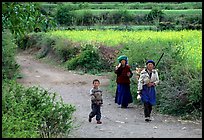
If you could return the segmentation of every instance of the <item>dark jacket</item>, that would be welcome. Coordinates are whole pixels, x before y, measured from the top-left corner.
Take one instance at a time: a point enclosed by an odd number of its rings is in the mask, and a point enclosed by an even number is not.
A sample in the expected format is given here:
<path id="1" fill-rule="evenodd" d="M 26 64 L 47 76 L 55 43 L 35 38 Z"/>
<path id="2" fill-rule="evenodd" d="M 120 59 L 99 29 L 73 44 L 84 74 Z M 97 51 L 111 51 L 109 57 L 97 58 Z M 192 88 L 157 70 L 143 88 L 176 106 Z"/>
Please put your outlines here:
<path id="1" fill-rule="evenodd" d="M 124 67 L 120 66 L 117 70 L 115 70 L 116 75 L 117 73 L 117 77 L 116 82 L 119 84 L 130 84 L 130 78 L 131 78 L 133 74 L 131 70 L 129 65 L 127 65 Z M 129 77 L 127 74 L 129 71 L 131 75 Z"/>

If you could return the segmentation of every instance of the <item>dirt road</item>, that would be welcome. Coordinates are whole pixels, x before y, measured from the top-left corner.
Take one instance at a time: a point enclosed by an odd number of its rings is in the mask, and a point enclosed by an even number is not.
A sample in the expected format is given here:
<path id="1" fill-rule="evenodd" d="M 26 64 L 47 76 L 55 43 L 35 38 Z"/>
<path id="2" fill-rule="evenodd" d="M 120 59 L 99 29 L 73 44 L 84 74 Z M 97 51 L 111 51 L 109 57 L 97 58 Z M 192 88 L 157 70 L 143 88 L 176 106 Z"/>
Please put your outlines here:
<path id="1" fill-rule="evenodd" d="M 40 86 L 51 91 L 55 91 L 61 95 L 65 103 L 71 104 L 75 105 L 77 110 L 74 114 L 74 122 L 75 128 L 68 137 L 77 138 L 202 138 L 202 121 L 189 121 L 179 120 L 178 118 L 164 115 L 156 114 L 153 109 L 152 115 L 153 119 L 150 123 L 144 122 L 143 110 L 142 106 L 137 106 L 132 104 L 131 103 L 127 109 L 120 108 L 117 104 L 114 103 L 114 98 L 111 94 L 107 92 L 106 87 L 109 83 L 108 76 L 80 75 L 73 72 L 63 70 L 62 68 L 57 67 L 46 64 L 34 59 L 31 55 L 22 52 L 17 55 L 16 60 L 21 66 L 21 73 L 23 74 L 23 78 L 18 80 L 18 81 L 26 86 Z M 90 107 L 90 102 L 89 91 L 92 86 L 92 79 L 98 78 L 101 82 L 101 87 L 103 91 L 104 104 L 101 111 L 102 113 L 102 124 L 97 124 L 94 117 L 92 123 L 88 122 L 88 115 L 91 110 Z"/>

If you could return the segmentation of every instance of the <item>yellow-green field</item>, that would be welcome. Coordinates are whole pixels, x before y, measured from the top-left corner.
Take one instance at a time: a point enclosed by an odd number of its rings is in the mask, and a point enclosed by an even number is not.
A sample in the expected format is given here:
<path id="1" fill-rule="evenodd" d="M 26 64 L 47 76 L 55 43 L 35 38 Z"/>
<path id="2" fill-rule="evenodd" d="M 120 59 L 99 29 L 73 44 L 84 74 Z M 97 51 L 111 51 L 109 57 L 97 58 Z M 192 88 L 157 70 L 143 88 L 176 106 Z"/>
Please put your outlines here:
<path id="1" fill-rule="evenodd" d="M 66 39 L 71 40 L 75 42 L 86 43 L 98 43 L 111 47 L 113 47 L 127 44 L 131 42 L 133 44 L 145 44 L 145 46 L 150 45 L 153 47 L 157 45 L 158 46 L 167 45 L 170 43 L 172 48 L 173 47 L 182 47 L 184 50 L 182 54 L 181 54 L 184 59 L 187 59 L 195 64 L 196 63 L 196 68 L 201 68 L 202 66 L 202 31 L 193 30 L 173 31 L 165 31 L 161 32 L 151 31 L 139 31 L 135 32 L 131 31 L 125 31 L 103 30 L 97 30 L 91 31 L 87 30 L 79 31 L 72 30 L 74 31 L 54 31 L 47 33 L 49 36 L 60 39 Z"/>

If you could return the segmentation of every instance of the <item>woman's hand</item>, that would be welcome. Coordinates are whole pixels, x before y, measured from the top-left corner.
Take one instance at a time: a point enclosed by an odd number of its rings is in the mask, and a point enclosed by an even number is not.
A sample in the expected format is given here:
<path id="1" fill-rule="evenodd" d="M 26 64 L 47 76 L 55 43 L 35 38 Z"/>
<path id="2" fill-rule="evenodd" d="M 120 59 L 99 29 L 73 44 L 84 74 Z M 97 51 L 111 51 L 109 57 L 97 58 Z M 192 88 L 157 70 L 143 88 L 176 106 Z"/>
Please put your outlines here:
<path id="1" fill-rule="evenodd" d="M 119 63 L 117 67 L 116 65 L 116 69 L 118 69 L 121 65 L 121 63 Z"/>
<path id="2" fill-rule="evenodd" d="M 127 76 L 130 77 L 131 73 L 129 72 L 128 71 Z"/>
<path id="3" fill-rule="evenodd" d="M 151 82 L 147 84 L 148 87 L 155 86 L 155 83 Z"/>

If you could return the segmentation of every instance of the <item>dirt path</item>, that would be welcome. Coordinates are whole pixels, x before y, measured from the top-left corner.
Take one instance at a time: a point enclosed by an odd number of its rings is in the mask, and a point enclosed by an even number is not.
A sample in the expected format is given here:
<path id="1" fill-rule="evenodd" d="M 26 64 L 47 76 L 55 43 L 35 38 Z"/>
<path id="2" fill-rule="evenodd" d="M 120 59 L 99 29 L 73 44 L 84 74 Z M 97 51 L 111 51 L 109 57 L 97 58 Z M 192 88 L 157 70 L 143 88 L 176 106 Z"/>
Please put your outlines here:
<path id="1" fill-rule="evenodd" d="M 26 86 L 34 86 L 32 85 L 40 86 L 50 91 L 54 91 L 59 93 L 62 97 L 65 103 L 74 104 L 77 110 L 74 114 L 75 124 L 75 129 L 71 133 L 70 137 L 77 138 L 202 138 L 202 121 L 191 122 L 193 121 L 182 121 L 175 117 L 157 114 L 153 110 L 152 117 L 154 118 L 152 122 L 148 123 L 144 121 L 143 110 L 141 106 L 137 106 L 130 103 L 129 108 L 125 109 L 119 108 L 119 106 L 114 103 L 114 99 L 105 89 L 109 82 L 109 80 L 107 76 L 80 75 L 73 72 L 66 71 L 56 67 L 40 62 L 28 54 L 22 52 L 15 57 L 17 61 L 21 66 L 22 70 L 23 78 L 18 80 L 18 81 Z M 92 122 L 88 122 L 88 115 L 90 111 L 90 102 L 89 91 L 92 86 L 92 80 L 96 78 L 100 79 L 101 83 L 101 87 L 103 91 L 104 104 L 102 108 L 102 124 L 96 124 L 95 117 Z"/>

